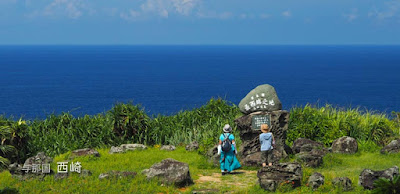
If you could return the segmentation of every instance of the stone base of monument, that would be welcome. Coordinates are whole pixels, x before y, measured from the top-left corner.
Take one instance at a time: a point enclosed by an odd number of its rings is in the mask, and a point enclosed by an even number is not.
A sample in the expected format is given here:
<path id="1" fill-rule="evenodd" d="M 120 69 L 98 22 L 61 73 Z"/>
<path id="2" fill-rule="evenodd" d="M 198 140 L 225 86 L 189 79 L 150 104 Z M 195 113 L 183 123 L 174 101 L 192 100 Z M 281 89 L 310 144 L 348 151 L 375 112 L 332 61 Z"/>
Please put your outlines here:
<path id="1" fill-rule="evenodd" d="M 262 133 L 260 129 L 260 125 L 266 123 L 269 125 L 275 139 L 275 145 L 273 153 L 273 163 L 279 161 L 282 157 L 286 157 L 288 153 L 287 149 L 291 149 L 285 144 L 286 138 L 286 132 L 288 128 L 289 112 L 284 110 L 279 110 L 275 111 L 267 112 L 262 111 L 249 114 L 236 119 L 235 122 L 237 126 L 240 133 L 240 137 L 242 141 L 242 145 L 239 149 L 239 154 L 242 160 L 242 164 L 245 166 L 257 166 L 261 165 L 260 150 L 260 146 L 259 135 Z"/>
<path id="2" fill-rule="evenodd" d="M 278 187 L 279 185 L 284 184 L 288 184 L 292 186 L 293 188 L 301 186 L 302 173 L 302 169 L 300 164 L 296 163 L 280 163 L 282 164 L 277 164 L 270 167 L 264 167 L 260 169 L 257 173 L 257 177 L 259 178 L 259 183 L 261 187 L 262 188 L 268 191 L 275 191 Z"/>

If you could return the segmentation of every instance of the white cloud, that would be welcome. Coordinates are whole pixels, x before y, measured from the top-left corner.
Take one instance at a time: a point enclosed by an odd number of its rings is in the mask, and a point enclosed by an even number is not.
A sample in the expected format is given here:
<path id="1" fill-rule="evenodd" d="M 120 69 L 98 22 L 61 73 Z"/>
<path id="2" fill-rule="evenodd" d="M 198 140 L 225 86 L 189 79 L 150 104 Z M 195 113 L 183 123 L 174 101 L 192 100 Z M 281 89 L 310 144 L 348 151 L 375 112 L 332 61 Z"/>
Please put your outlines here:
<path id="1" fill-rule="evenodd" d="M 163 18 L 167 18 L 172 14 L 187 16 L 191 15 L 193 11 L 196 7 L 200 5 L 201 1 L 202 0 L 146 0 L 145 2 L 140 5 L 138 11 L 134 11 L 138 13 L 133 14 L 134 17 L 142 17 L 156 15 Z M 130 20 L 132 17 L 132 13 L 131 9 L 128 13 L 124 12 L 121 12 L 121 18 Z"/>
<path id="2" fill-rule="evenodd" d="M 292 15 L 291 11 L 289 10 L 282 12 L 282 16 L 286 17 L 287 18 L 291 17 Z"/>
<path id="3" fill-rule="evenodd" d="M 398 0 L 394 1 L 385 2 L 385 7 L 383 10 L 379 10 L 375 7 L 374 6 L 373 10 L 368 13 L 368 17 L 377 19 L 378 20 L 383 20 L 390 19 L 398 17 L 400 17 L 399 15 L 400 7 L 400 1 Z"/>
<path id="4" fill-rule="evenodd" d="M 120 13 L 120 17 L 123 19 L 133 21 L 138 19 L 138 16 L 139 18 L 141 14 L 138 12 L 133 10 L 129 10 L 129 12 L 128 13 L 122 12 L 124 13 Z"/>
<path id="5" fill-rule="evenodd" d="M 25 14 L 28 18 L 32 18 L 40 16 L 54 17 L 55 16 L 66 16 L 69 18 L 73 19 L 77 19 L 81 17 L 85 14 L 90 15 L 92 15 L 97 12 L 93 9 L 89 8 L 85 2 L 87 0 L 54 0 L 49 4 L 41 9 L 35 10 L 31 13 Z M 25 5 L 28 6 L 32 5 L 34 3 L 30 0 L 25 0 Z"/>
<path id="6" fill-rule="evenodd" d="M 344 14 L 343 13 L 343 17 L 349 22 L 351 22 L 358 18 L 359 14 L 358 16 L 358 10 L 359 9 L 355 8 L 350 12 L 352 13 Z"/>

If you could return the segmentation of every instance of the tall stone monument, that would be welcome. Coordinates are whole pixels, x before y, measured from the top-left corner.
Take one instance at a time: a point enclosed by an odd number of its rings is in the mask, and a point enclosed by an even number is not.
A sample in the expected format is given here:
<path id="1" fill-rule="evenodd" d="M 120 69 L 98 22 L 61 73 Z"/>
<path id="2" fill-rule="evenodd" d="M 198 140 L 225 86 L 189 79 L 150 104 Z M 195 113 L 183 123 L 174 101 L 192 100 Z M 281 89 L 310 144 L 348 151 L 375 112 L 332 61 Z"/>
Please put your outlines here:
<path id="1" fill-rule="evenodd" d="M 285 144 L 286 138 L 286 132 L 288 128 L 289 112 L 285 110 L 282 110 L 282 105 L 273 86 L 266 84 L 258 86 L 252 90 L 243 98 L 239 104 L 240 111 L 245 114 L 245 115 L 235 120 L 239 130 L 242 144 L 239 150 L 239 155 L 241 156 L 243 165 L 248 166 L 261 166 L 261 157 L 259 135 L 262 133 L 260 129 L 261 124 L 268 124 L 272 133 L 273 133 L 276 143 L 273 150 L 274 162 L 278 161 L 283 157 L 287 156 L 285 149 L 290 148 Z"/>

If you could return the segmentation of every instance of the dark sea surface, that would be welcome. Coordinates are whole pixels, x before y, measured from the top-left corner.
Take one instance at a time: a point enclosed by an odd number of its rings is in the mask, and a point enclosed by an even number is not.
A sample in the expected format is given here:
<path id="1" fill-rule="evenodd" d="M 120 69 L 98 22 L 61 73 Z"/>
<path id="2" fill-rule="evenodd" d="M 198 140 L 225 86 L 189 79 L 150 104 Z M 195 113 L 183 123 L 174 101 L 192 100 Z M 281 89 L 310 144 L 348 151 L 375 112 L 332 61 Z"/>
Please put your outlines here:
<path id="1" fill-rule="evenodd" d="M 400 46 L 0 46 L 0 114 L 17 117 L 23 116 L 27 119 L 42 118 L 51 113 L 70 112 L 76 116 L 101 113 L 110 109 L 114 103 L 132 101 L 143 106 L 148 114 L 173 114 L 181 110 L 191 109 L 205 104 L 213 97 L 221 97 L 236 104 L 251 90 L 258 85 L 267 83 L 274 86 L 285 109 L 310 103 L 323 105 L 327 103 L 341 107 L 356 107 L 388 113 L 392 111 L 400 111 Z"/>

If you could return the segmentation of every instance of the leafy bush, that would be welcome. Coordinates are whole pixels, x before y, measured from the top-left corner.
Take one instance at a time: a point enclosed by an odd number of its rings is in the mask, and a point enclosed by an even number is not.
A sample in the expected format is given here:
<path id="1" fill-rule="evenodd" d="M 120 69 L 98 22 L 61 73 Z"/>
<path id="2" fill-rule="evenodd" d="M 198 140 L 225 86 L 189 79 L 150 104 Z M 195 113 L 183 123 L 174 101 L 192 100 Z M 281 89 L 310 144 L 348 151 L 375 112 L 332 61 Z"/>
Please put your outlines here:
<path id="1" fill-rule="evenodd" d="M 119 139 L 115 136 L 112 130 L 113 129 L 112 122 L 109 118 L 102 114 L 99 114 L 94 116 L 84 115 L 86 116 L 76 118 L 68 113 L 63 113 L 60 115 L 50 115 L 44 120 L 36 120 L 31 123 L 28 128 L 29 141 L 28 142 L 30 156 L 40 151 L 44 151 L 47 155 L 54 156 L 69 151 L 82 148 L 91 147 L 91 148 L 112 145 L 120 143 Z"/>
<path id="2" fill-rule="evenodd" d="M 372 190 L 372 193 L 381 194 L 381 193 L 390 194 L 396 194 L 400 193 L 400 176 L 396 176 L 392 178 L 394 179 L 392 180 L 391 180 L 384 178 L 380 178 L 374 182 L 374 186 L 376 188 Z"/>
<path id="3" fill-rule="evenodd" d="M 124 104 L 122 103 L 118 103 L 108 112 L 108 116 L 111 116 L 113 125 L 114 126 L 113 130 L 116 134 L 122 141 L 127 140 L 137 143 L 141 143 L 148 144 L 153 143 L 153 140 L 149 130 L 149 125 L 150 119 L 139 105 L 134 105 L 131 103 Z"/>
<path id="4" fill-rule="evenodd" d="M 3 166 L 11 162 L 21 162 L 20 158 L 24 158 L 27 152 L 27 148 L 26 144 L 27 144 L 26 130 L 28 126 L 24 120 L 20 119 L 18 121 L 14 121 L 11 119 L 7 119 L 3 117 L 0 117 L 0 162 Z"/>
<path id="5" fill-rule="evenodd" d="M 361 141 L 371 141 L 378 145 L 383 145 L 389 141 L 393 136 L 399 134 L 399 130 L 396 126 L 396 123 L 391 120 L 384 114 L 369 112 L 363 112 L 358 109 L 343 109 L 335 108 L 330 105 L 326 105 L 323 107 L 314 107 L 310 105 L 292 108 L 290 112 L 290 119 L 289 128 L 287 136 L 287 142 L 290 144 L 299 137 L 303 137 L 322 142 L 326 145 L 330 145 L 336 139 L 343 136 L 349 136 Z"/>

